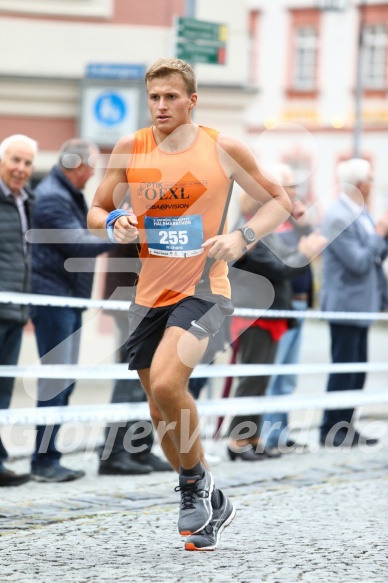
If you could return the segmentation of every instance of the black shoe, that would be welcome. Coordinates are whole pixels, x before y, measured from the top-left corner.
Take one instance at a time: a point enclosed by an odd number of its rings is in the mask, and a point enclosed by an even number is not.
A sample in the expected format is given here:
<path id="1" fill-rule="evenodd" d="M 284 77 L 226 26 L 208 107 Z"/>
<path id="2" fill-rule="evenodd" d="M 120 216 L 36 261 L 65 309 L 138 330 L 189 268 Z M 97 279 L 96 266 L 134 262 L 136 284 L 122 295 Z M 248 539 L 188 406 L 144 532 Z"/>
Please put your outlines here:
<path id="1" fill-rule="evenodd" d="M 60 465 L 61 464 L 53 464 L 46 466 L 36 466 L 32 468 L 31 477 L 34 480 L 40 482 L 54 483 L 65 482 L 76 480 L 81 478 L 85 476 L 85 472 L 81 470 L 73 470 Z"/>
<path id="2" fill-rule="evenodd" d="M 148 474 L 154 469 L 149 465 L 144 464 L 134 460 L 129 453 L 125 452 L 116 455 L 112 455 L 106 460 L 100 460 L 99 471 L 98 470 L 99 475 L 135 475 Z"/>
<path id="3" fill-rule="evenodd" d="M 239 458 L 245 461 L 262 461 L 266 459 L 273 458 L 277 458 L 281 456 L 281 454 L 277 448 L 269 448 L 265 447 L 260 449 L 263 451 L 256 451 L 252 445 L 245 451 L 236 451 L 232 450 L 228 445 L 227 452 L 231 460 L 234 461 Z"/>
<path id="4" fill-rule="evenodd" d="M 289 449 L 297 450 L 301 451 L 306 450 L 308 449 L 308 445 L 306 444 L 299 443 L 294 440 L 290 438 L 288 438 L 285 444 L 285 446 Z"/>
<path id="5" fill-rule="evenodd" d="M 31 477 L 30 474 L 17 474 L 12 471 L 3 468 L 0 472 L 0 487 L 5 487 L 16 486 L 21 485 L 29 481 Z"/>
<path id="6" fill-rule="evenodd" d="M 374 438 L 369 438 L 364 436 L 355 430 L 350 428 L 349 430 L 342 428 L 337 431 L 333 436 L 329 433 L 321 433 L 320 438 L 320 444 L 324 446 L 338 447 L 340 446 L 353 447 L 359 445 L 373 446 L 377 444 L 378 440 Z"/>
<path id="7" fill-rule="evenodd" d="M 138 454 L 134 454 L 132 459 L 139 464 L 149 466 L 152 468 L 152 471 L 162 472 L 163 471 L 173 471 L 173 469 L 169 462 L 163 460 L 151 452 L 146 452 Z"/>

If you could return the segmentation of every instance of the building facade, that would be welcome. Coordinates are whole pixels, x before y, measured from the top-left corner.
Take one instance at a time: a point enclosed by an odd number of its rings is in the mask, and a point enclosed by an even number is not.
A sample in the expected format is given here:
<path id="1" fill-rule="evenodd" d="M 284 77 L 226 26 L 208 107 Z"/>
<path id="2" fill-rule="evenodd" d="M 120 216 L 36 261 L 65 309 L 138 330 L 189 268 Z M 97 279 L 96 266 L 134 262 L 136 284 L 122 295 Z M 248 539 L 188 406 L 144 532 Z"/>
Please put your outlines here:
<path id="1" fill-rule="evenodd" d="M 117 137 L 148 122 L 143 77 L 146 67 L 161 56 L 174 56 L 174 18 L 194 13 L 197 19 L 226 24 L 228 31 L 225 65 L 196 64 L 200 93 L 196 117 L 202 123 L 240 137 L 250 145 L 264 167 L 278 161 L 290 162 L 294 167 L 298 178 L 300 195 L 312 203 L 319 198 L 324 205 L 336 192 L 335 167 L 339 160 L 357 154 L 369 159 L 374 167 L 376 213 L 385 208 L 388 197 L 388 172 L 385 162 L 385 147 L 388 125 L 387 41 L 388 35 L 388 2 L 374 0 L 240 0 L 71 0 L 0 0 L 0 40 L 3 58 L 0 64 L 0 139 L 11 133 L 26 133 L 38 140 L 40 148 L 35 179 L 39 179 L 55 161 L 58 148 L 65 139 L 82 134 L 93 137 L 93 104 L 100 92 L 109 96 L 100 101 L 100 115 L 107 117 L 107 137 L 102 137 L 100 146 L 108 153 Z M 114 97 L 122 91 L 133 114 L 127 124 L 112 131 L 112 115 L 121 115 Z M 357 85 L 360 29 L 362 33 L 362 61 L 361 82 Z M 357 119 L 363 131 L 357 137 L 354 130 Z M 100 176 L 87 189 L 92 193 Z"/>
<path id="2" fill-rule="evenodd" d="M 259 89 L 246 111 L 246 129 L 251 146 L 264 166 L 279 161 L 289 162 L 295 169 L 300 193 L 311 205 L 318 200 L 323 210 L 338 192 L 335 168 L 339 161 L 356 155 L 370 160 L 374 171 L 374 211 L 377 215 L 388 207 L 388 168 L 386 162 L 386 149 L 388 142 L 388 3 L 375 0 L 278 0 L 272 3 L 261 0 L 249 0 L 251 31 L 251 42 L 254 47 L 254 59 L 250 59 L 250 77 Z"/>
<path id="3" fill-rule="evenodd" d="M 99 113 L 106 120 L 106 131 L 99 144 L 107 153 L 121 135 L 147 123 L 146 97 L 143 80 L 145 69 L 159 57 L 174 56 L 174 18 L 186 15 L 187 8 L 184 0 L 54 0 L 0 0 L 0 40 L 3 57 L 0 64 L 0 139 L 12 133 L 24 133 L 38 140 L 40 149 L 35 178 L 39 179 L 55 161 L 59 146 L 67 139 L 82 134 L 94 136 L 88 118 L 97 114 L 91 110 L 97 93 L 105 92 Z M 244 132 L 243 116 L 245 108 L 252 94 L 247 82 L 248 74 L 247 46 L 249 41 L 246 22 L 247 14 L 245 3 L 231 0 L 198 0 L 195 4 L 196 18 L 226 24 L 228 31 L 226 65 L 201 64 L 196 67 L 201 91 L 197 117 L 202 123 L 242 137 Z M 123 99 L 122 105 L 132 110 L 132 118 L 126 126 L 116 125 L 116 133 L 112 132 L 116 115 L 120 118 L 120 94 Z M 88 186 L 88 192 L 94 189 L 95 183 Z"/>

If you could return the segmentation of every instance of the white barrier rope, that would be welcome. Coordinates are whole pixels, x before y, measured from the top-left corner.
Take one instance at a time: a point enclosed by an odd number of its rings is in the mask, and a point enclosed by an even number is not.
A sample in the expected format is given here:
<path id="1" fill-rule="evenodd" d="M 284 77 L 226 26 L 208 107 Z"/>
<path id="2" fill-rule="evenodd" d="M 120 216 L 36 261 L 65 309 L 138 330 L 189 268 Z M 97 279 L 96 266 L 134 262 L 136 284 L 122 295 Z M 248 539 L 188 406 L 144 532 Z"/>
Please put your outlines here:
<path id="1" fill-rule="evenodd" d="M 0 292 L 0 303 L 24 305 L 34 306 L 32 305 L 63 307 L 71 307 L 84 309 L 93 308 L 115 311 L 128 311 L 131 302 L 116 300 L 90 300 L 82 298 L 78 298 L 33 294 L 25 294 L 13 292 Z M 244 308 L 236 308 L 233 315 L 238 316 L 254 318 L 264 317 L 267 318 L 294 318 L 336 320 L 375 320 L 388 321 L 388 312 L 350 312 L 307 310 L 264 310 Z"/>
<path id="2" fill-rule="evenodd" d="M 314 395 L 300 395 L 268 397 L 251 397 L 228 399 L 201 400 L 197 402 L 198 410 L 200 415 L 210 417 L 245 415 L 253 415 L 266 413 L 320 409 L 342 409 L 359 406 L 388 404 L 388 390 L 371 392 L 357 391 L 342 391 L 322 394 L 318 396 Z M 148 405 L 145 401 L 141 403 L 128 403 L 92 405 L 83 405 L 68 407 L 52 407 L 24 408 L 0 410 L 0 425 L 50 425 L 74 422 L 86 423 L 93 422 L 121 422 L 137 420 L 145 420 L 150 418 Z"/>
<path id="3" fill-rule="evenodd" d="M 336 409 L 388 403 L 388 389 L 375 392 L 351 391 L 331 392 L 316 396 L 301 395 L 223 399 L 215 399 L 198 402 L 199 414 L 206 416 L 247 415 L 286 411 L 294 411 L 310 409 Z M 149 419 L 148 403 L 113 404 L 62 407 L 47 407 L 0 410 L 0 425 L 12 424 L 23 425 L 27 424 L 42 425 L 62 424 L 69 422 L 121 422 L 139 419 Z M 381 372 L 387 370 L 387 363 L 375 363 L 308 364 L 286 365 L 199 365 L 193 370 L 192 378 L 206 378 L 297 374 L 327 374 L 333 372 Z M 61 365 L 0 366 L 0 377 L 83 379 L 131 379 L 138 378 L 135 371 L 128 371 L 126 364 L 91 366 Z M 0 303 L 82 308 L 91 308 L 127 311 L 131 302 L 113 300 L 91 300 L 44 295 L 0 292 Z M 388 313 L 328 312 L 313 310 L 304 311 L 284 310 L 255 310 L 237 307 L 233 315 L 254 318 L 262 317 L 353 320 L 388 320 Z"/>
<path id="4" fill-rule="evenodd" d="M 342 363 L 296 364 L 282 365 L 258 364 L 210 365 L 199 364 L 193 371 L 191 378 L 214 378 L 279 375 L 298 374 L 323 374 L 353 372 L 385 372 L 388 368 L 388 364 L 384 362 L 367 363 Z M 110 380 L 125 379 L 138 379 L 137 371 L 129 371 L 127 364 L 118 364 L 87 366 L 81 365 L 64 365 L 48 365 L 14 366 L 4 365 L 0 366 L 0 377 L 31 378 L 80 379 L 106 379 Z"/>
<path id="5" fill-rule="evenodd" d="M 68 307 L 86 309 L 91 308 L 128 311 L 130 304 L 130 302 L 116 300 L 94 300 L 90 299 L 69 297 L 38 294 L 26 294 L 14 292 L 4 292 L 0 292 L 0 303 L 34 306 Z"/>

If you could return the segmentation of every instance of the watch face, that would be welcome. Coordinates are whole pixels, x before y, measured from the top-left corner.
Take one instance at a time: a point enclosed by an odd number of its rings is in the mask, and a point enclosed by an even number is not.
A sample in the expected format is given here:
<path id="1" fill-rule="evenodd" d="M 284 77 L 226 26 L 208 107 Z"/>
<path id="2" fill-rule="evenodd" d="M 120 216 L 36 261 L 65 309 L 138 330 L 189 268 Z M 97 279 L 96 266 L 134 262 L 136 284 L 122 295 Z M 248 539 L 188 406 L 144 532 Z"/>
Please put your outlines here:
<path id="1" fill-rule="evenodd" d="M 246 242 L 250 243 L 255 241 L 255 235 L 254 230 L 249 227 L 247 227 L 243 229 L 243 234 L 246 241 Z"/>

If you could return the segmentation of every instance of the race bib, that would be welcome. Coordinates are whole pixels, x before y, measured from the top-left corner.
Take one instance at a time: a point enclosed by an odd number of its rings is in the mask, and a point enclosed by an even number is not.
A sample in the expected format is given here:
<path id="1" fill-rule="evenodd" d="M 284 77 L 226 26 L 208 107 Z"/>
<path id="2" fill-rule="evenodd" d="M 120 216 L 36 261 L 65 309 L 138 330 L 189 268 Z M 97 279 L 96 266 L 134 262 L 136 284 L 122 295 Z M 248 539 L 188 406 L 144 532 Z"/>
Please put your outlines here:
<path id="1" fill-rule="evenodd" d="M 202 215 L 188 215 L 190 216 L 167 217 L 155 217 L 145 216 L 144 222 L 149 253 L 153 255 L 184 258 L 201 254 L 205 251 L 201 246 L 204 241 L 202 219 Z"/>

